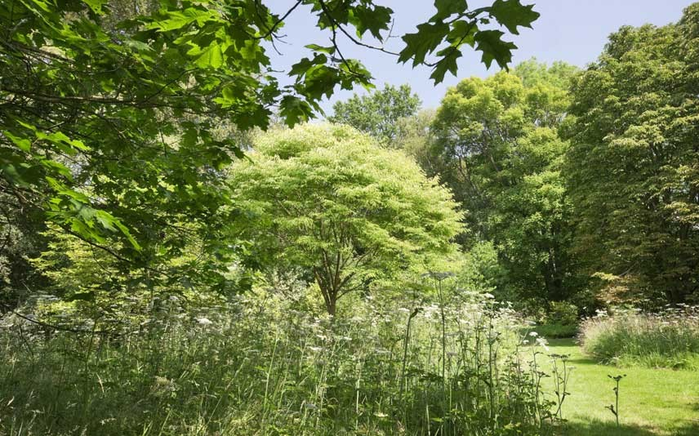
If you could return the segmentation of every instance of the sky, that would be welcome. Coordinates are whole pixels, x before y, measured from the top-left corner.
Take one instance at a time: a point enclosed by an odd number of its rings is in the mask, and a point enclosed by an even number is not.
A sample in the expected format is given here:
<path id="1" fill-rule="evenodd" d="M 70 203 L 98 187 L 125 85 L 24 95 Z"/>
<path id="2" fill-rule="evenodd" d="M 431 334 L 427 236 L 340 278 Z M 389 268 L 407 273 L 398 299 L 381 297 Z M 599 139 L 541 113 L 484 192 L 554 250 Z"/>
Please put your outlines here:
<path id="1" fill-rule="evenodd" d="M 507 37 L 518 46 L 513 55 L 513 65 L 533 57 L 542 62 L 562 61 L 581 67 L 596 60 L 603 49 L 609 35 L 624 25 L 638 26 L 648 23 L 659 26 L 678 21 L 684 8 L 697 0 L 522 0 L 522 4 L 535 4 L 534 10 L 542 14 L 531 29 L 520 27 L 520 34 Z M 473 76 L 485 77 L 499 71 L 495 63 L 488 71 L 480 61 L 480 52 L 473 51 L 466 47 L 458 65 L 459 69 L 457 78 L 448 73 L 443 83 L 435 86 L 429 78 L 431 71 L 428 67 L 412 68 L 411 64 L 398 64 L 396 57 L 357 46 L 346 38 L 338 41 L 345 57 L 360 59 L 374 77 L 374 84 L 381 89 L 385 83 L 395 85 L 408 84 L 421 99 L 425 108 L 437 107 L 449 86 L 453 86 L 461 79 Z M 330 45 L 329 34 L 322 32 L 315 27 L 315 20 L 309 8 L 299 7 L 289 17 L 280 33 L 285 36 L 276 46 L 281 55 L 270 48 L 268 52 L 275 70 L 288 71 L 293 64 L 302 58 L 312 56 L 312 52 L 303 46 L 309 44 Z M 393 36 L 414 32 L 417 24 L 427 21 L 434 11 L 433 0 L 375 0 L 376 4 L 387 6 L 394 10 Z M 365 94 L 364 89 L 360 87 L 352 91 L 338 91 L 321 105 L 329 116 L 332 112 L 332 103 L 349 98 L 354 92 Z M 266 3 L 274 12 L 282 14 L 295 4 L 295 0 L 274 0 Z M 386 43 L 386 48 L 398 51 L 404 46 L 400 38 L 393 38 Z M 470 0 L 469 5 L 471 9 L 491 3 L 493 0 Z M 279 73 L 281 84 L 290 83 L 283 73 Z"/>

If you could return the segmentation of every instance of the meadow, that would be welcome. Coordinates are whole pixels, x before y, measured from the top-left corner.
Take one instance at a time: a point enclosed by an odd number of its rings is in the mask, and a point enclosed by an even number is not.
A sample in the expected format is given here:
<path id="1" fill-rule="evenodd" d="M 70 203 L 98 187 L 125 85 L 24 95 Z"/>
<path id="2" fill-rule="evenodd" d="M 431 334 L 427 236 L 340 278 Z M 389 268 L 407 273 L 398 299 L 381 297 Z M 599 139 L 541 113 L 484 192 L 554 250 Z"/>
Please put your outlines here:
<path id="1" fill-rule="evenodd" d="M 168 302 L 166 312 L 109 337 L 94 333 L 52 332 L 16 317 L 3 320 L 0 432 L 15 435 L 73 434 L 140 435 L 377 434 L 509 434 L 520 431 L 549 433 L 554 419 L 540 390 L 541 379 L 536 368 L 530 368 L 519 351 L 519 340 L 511 327 L 520 322 L 513 311 L 477 294 L 448 305 L 431 305 L 393 310 L 371 301 L 356 301 L 353 312 L 340 319 L 313 316 L 279 299 L 244 298 L 234 304 L 213 307 L 191 319 L 173 302 Z"/>
<path id="2" fill-rule="evenodd" d="M 447 435 L 543 434 L 556 435 L 694 435 L 699 428 L 699 371 L 692 367 L 678 369 L 651 367 L 646 359 L 629 366 L 627 358 L 605 363 L 584 351 L 578 339 L 545 339 L 538 328 L 509 308 L 477 293 L 410 307 L 398 307 L 369 299 L 358 299 L 337 318 L 313 315 L 312 299 L 285 300 L 271 292 L 210 305 L 192 318 L 174 298 L 163 303 L 156 316 L 103 336 L 95 326 L 81 333 L 54 331 L 16 316 L 2 318 L 2 381 L 0 385 L 0 434 L 16 435 L 123 434 L 154 435 L 372 434 Z M 623 375 L 619 385 L 618 424 L 608 405 L 615 405 L 614 376 Z"/>

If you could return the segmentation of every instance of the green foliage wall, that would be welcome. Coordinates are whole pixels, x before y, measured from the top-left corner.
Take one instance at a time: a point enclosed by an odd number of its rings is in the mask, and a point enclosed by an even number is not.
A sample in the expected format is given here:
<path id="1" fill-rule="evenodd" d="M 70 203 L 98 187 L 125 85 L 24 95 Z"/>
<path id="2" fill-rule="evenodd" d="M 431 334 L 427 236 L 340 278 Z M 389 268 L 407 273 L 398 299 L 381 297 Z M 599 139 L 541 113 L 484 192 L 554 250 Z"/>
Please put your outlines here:
<path id="1" fill-rule="evenodd" d="M 179 286 L 185 281 L 223 291 L 233 289 L 224 274 L 232 260 L 223 231 L 230 217 L 219 214 L 230 202 L 221 170 L 244 150 L 239 132 L 253 128 L 267 128 L 274 110 L 288 126 L 308 120 L 321 111 L 318 103 L 339 88 L 371 87 L 372 75 L 358 60 L 344 57 L 338 35 L 363 48 L 434 69 L 433 79 L 439 83 L 447 72 L 456 73 L 456 60 L 464 49 L 481 50 L 484 62 L 506 66 L 516 45 L 507 40 L 506 34 L 517 34 L 520 26 L 528 27 L 539 15 L 518 0 L 499 1 L 470 11 L 464 1 L 437 1 L 433 15 L 414 32 L 403 35 L 399 54 L 368 43 L 364 36 L 382 43 L 388 34 L 394 11 L 371 1 L 299 0 L 277 15 L 260 0 L 205 1 L 105 0 L 12 0 L 0 2 L 0 184 L 12 226 L 40 214 L 38 232 L 46 220 L 119 260 L 121 272 L 149 271 L 141 277 L 143 282 Z M 266 50 L 279 39 L 284 22 L 293 13 L 311 14 L 318 29 L 332 41 L 323 46 L 307 40 L 308 52 L 286 73 L 294 84 L 282 87 Z M 16 275 L 30 276 L 27 265 L 13 260 L 1 262 Z M 200 253 L 199 262 L 172 263 L 195 245 Z"/>
<path id="2" fill-rule="evenodd" d="M 696 301 L 699 296 L 699 135 L 699 75 L 699 3 L 686 9 L 680 22 L 663 27 L 643 26 L 638 28 L 624 27 L 610 37 L 610 41 L 600 58 L 576 80 L 572 89 L 571 124 L 567 128 L 572 145 L 566 155 L 566 178 L 575 208 L 580 230 L 576 239 L 576 249 L 585 259 L 588 272 L 599 277 L 598 287 L 607 301 L 634 301 L 654 304 Z"/>
<path id="3" fill-rule="evenodd" d="M 466 79 L 447 92 L 432 124 L 433 139 L 427 146 L 429 151 L 423 161 L 435 162 L 434 169 L 452 190 L 466 212 L 466 224 L 474 233 L 464 241 L 467 246 L 478 240 L 492 241 L 498 249 L 503 272 L 499 284 L 501 295 L 521 302 L 532 299 L 541 303 L 569 298 L 577 289 L 574 263 L 569 250 L 573 230 L 570 225 L 571 209 L 561 173 L 562 158 L 569 145 L 558 136 L 557 129 L 566 114 L 568 99 L 566 90 L 563 85 L 575 69 L 561 64 L 550 68 L 531 61 L 514 69 L 523 79 L 514 74 L 500 73 L 486 79 L 474 78 Z"/>

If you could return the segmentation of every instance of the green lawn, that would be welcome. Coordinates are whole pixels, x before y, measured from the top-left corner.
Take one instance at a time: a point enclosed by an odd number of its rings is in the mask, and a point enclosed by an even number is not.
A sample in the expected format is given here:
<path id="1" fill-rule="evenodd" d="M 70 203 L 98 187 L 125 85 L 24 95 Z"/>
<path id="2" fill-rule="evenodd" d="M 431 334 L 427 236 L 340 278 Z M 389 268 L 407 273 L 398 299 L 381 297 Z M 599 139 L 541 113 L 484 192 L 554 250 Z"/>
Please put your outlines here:
<path id="1" fill-rule="evenodd" d="M 563 407 L 564 418 L 569 421 L 561 430 L 560 434 L 573 436 L 582 435 L 598 436 L 611 435 L 670 435 L 699 436 L 699 371 L 691 371 L 638 368 L 618 368 L 599 364 L 584 354 L 572 339 L 550 339 L 550 353 L 570 354 L 570 365 L 575 367 L 571 376 L 568 390 L 571 394 L 565 401 Z M 614 402 L 613 381 L 607 375 L 628 374 L 621 382 L 620 391 L 620 428 L 616 427 L 613 414 L 605 406 Z"/>

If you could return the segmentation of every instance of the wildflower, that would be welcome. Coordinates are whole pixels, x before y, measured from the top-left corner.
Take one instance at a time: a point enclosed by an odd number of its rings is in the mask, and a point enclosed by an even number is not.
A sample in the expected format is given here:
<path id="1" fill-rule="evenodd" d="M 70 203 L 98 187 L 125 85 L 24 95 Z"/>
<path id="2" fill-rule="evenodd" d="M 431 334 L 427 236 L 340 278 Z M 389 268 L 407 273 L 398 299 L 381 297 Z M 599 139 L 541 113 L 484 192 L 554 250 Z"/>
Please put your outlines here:
<path id="1" fill-rule="evenodd" d="M 535 331 L 533 331 L 529 333 L 529 336 L 532 337 L 537 337 L 538 335 L 539 334 Z"/>
<path id="2" fill-rule="evenodd" d="M 170 386 L 172 383 L 172 381 L 165 377 L 157 376 L 155 376 L 155 384 L 158 386 Z"/>
<path id="3" fill-rule="evenodd" d="M 537 345 L 541 346 L 547 351 L 549 351 L 548 344 L 545 338 L 541 337 L 542 338 L 537 338 L 536 341 Z"/>
<path id="4" fill-rule="evenodd" d="M 214 323 L 206 317 L 202 317 L 200 318 L 196 318 L 197 323 L 200 325 L 210 325 Z"/>
<path id="5" fill-rule="evenodd" d="M 490 293 L 487 293 L 483 294 L 484 297 L 488 299 L 493 299 L 496 297 L 492 294 Z"/>

